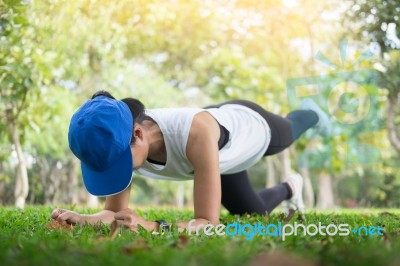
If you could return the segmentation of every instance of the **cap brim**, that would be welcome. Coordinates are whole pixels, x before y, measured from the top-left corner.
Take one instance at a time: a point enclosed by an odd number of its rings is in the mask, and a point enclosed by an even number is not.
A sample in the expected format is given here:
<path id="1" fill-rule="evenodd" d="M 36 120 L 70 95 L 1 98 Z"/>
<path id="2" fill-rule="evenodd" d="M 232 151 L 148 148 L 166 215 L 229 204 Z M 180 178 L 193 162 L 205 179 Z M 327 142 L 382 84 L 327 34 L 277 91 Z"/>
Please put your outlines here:
<path id="1" fill-rule="evenodd" d="M 130 185 L 132 178 L 133 170 L 133 166 L 131 149 L 128 147 L 119 160 L 110 168 L 106 170 L 101 172 L 95 171 L 91 168 L 82 162 L 81 163 L 82 174 L 85 187 L 90 194 L 97 196 L 109 196 L 120 193 L 126 189 Z"/>

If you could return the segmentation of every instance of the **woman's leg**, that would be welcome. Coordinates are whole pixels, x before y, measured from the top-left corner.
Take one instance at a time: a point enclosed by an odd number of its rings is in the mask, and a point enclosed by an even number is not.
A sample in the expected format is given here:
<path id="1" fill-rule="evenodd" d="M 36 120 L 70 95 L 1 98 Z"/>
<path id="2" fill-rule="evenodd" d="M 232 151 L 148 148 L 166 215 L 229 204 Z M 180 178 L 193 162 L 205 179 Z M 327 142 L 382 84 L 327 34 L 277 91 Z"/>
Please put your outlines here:
<path id="1" fill-rule="evenodd" d="M 286 200 L 292 197 L 292 191 L 287 183 L 281 183 L 271 188 L 263 189 L 257 193 L 254 190 L 250 183 L 248 176 L 247 171 L 243 171 L 238 173 L 221 175 L 222 201 L 222 205 L 232 214 L 242 215 L 246 213 L 256 213 L 261 215 L 270 214 L 274 208 L 284 200 Z"/>
<path id="2" fill-rule="evenodd" d="M 265 156 L 273 155 L 280 152 L 288 147 L 296 140 L 307 130 L 317 124 L 319 118 L 318 117 L 317 113 L 311 110 L 296 110 L 291 112 L 285 117 L 280 116 L 267 111 L 257 104 L 246 100 L 233 100 L 221 104 L 205 107 L 208 108 L 218 108 L 226 104 L 237 104 L 245 106 L 260 114 L 267 122 L 271 130 L 271 142 L 265 154 Z"/>
<path id="3" fill-rule="evenodd" d="M 292 198 L 292 191 L 288 183 L 285 182 L 270 188 L 263 189 L 256 193 L 249 182 L 247 171 L 243 171 L 235 174 L 221 175 L 222 193 L 222 203 L 228 210 L 231 214 L 257 213 L 265 216 L 265 212 L 271 213 L 273 209 L 283 201 Z M 307 130 L 317 124 L 319 119 L 317 113 L 311 110 L 298 110 L 291 112 L 285 117 L 280 116 L 267 111 L 260 106 L 252 102 L 244 100 L 234 100 L 220 104 L 206 107 L 207 108 L 218 108 L 226 104 L 239 104 L 247 107 L 260 114 L 267 122 L 271 130 L 271 142 L 264 156 L 274 155 L 287 148 Z"/>

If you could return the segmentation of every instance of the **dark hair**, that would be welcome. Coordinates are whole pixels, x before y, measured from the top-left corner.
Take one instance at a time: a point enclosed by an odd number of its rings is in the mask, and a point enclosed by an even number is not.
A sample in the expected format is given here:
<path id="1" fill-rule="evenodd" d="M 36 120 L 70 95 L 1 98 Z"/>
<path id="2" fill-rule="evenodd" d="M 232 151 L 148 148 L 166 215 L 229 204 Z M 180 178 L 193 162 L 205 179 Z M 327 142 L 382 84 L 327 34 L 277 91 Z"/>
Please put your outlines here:
<path id="1" fill-rule="evenodd" d="M 120 101 L 122 101 L 127 104 L 130 110 L 135 123 L 139 123 L 139 124 L 145 120 L 148 120 L 153 122 L 156 123 L 152 118 L 146 115 L 145 114 L 145 108 L 144 104 L 140 101 L 134 98 L 125 98 Z M 94 93 L 91 99 L 93 99 L 99 96 L 104 96 L 113 99 L 115 99 L 110 93 L 104 90 L 102 90 L 95 93 Z M 133 135 L 132 138 L 131 143 L 135 145 L 135 139 Z"/>
<path id="2" fill-rule="evenodd" d="M 151 118 L 145 115 L 145 108 L 144 104 L 140 101 L 134 98 L 125 98 L 121 100 L 127 104 L 133 116 L 136 123 L 140 123 L 145 120 L 152 120 Z"/>
<path id="3" fill-rule="evenodd" d="M 96 92 L 92 95 L 91 99 L 93 99 L 99 96 L 105 96 L 109 98 L 115 99 L 110 93 L 104 90 L 101 90 Z"/>

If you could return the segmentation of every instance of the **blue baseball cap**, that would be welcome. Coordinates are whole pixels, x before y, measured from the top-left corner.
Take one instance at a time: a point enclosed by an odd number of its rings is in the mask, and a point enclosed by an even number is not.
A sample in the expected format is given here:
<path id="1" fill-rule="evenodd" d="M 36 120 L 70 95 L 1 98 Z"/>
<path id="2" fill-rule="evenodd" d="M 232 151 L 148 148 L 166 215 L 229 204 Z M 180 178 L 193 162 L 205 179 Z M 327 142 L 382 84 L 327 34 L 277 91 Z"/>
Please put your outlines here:
<path id="1" fill-rule="evenodd" d="M 133 165 L 133 159 L 130 147 L 134 121 L 130 110 L 127 104 L 122 101 L 103 96 L 98 96 L 82 105 L 72 117 L 70 123 L 68 136 L 69 146 L 72 151 L 81 161 L 82 177 L 86 188 L 88 192 L 96 196 L 107 196 L 119 193 L 126 189 L 130 184 L 132 179 Z"/>

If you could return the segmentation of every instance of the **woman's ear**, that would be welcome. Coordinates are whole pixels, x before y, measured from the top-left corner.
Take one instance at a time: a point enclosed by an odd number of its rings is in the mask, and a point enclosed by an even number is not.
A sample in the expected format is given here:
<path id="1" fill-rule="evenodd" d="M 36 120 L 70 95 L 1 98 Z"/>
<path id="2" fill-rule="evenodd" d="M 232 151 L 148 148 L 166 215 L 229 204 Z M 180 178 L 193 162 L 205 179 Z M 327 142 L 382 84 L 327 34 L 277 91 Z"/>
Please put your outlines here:
<path id="1" fill-rule="evenodd" d="M 134 128 L 134 134 L 133 134 L 135 138 L 137 138 L 142 141 L 143 141 L 144 135 L 143 128 L 138 125 L 135 125 Z"/>

